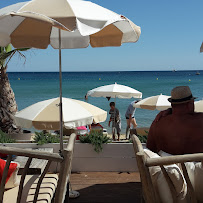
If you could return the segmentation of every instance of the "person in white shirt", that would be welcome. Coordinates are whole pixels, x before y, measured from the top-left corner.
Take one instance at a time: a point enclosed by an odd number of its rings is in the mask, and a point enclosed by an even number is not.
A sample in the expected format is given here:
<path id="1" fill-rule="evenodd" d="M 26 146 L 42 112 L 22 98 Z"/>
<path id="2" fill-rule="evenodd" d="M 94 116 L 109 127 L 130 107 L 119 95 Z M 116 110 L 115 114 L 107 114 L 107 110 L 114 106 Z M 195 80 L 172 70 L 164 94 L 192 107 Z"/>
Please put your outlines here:
<path id="1" fill-rule="evenodd" d="M 134 101 L 132 102 L 131 102 L 127 109 L 126 113 L 125 114 L 126 119 L 127 123 L 126 132 L 126 139 L 129 139 L 130 133 L 131 124 L 132 124 L 134 129 L 137 127 L 137 124 L 134 116 L 136 109 L 133 105 L 139 101 Z"/>

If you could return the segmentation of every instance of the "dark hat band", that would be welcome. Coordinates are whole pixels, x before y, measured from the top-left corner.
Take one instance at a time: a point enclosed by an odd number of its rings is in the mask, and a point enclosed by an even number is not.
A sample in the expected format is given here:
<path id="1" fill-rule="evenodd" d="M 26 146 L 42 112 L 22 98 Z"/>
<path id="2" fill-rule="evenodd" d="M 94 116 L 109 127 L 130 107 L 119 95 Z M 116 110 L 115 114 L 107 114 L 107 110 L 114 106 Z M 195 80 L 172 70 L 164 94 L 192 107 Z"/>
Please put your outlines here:
<path id="1" fill-rule="evenodd" d="M 183 102 L 189 100 L 193 98 L 193 97 L 192 93 L 190 96 L 180 99 L 170 99 L 170 102 Z"/>

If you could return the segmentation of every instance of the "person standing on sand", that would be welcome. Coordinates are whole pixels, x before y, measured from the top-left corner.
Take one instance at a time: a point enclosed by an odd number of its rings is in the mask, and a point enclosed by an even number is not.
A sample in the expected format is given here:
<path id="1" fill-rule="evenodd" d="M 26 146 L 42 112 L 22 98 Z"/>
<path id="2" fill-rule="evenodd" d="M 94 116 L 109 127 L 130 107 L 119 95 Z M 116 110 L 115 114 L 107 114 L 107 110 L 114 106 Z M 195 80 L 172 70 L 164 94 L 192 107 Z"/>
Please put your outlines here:
<path id="1" fill-rule="evenodd" d="M 116 107 L 115 109 L 115 102 L 111 102 L 110 105 L 110 109 L 109 114 L 111 115 L 110 118 L 108 125 L 110 128 L 110 124 L 112 121 L 112 134 L 114 142 L 116 140 L 115 137 L 115 129 L 116 129 L 118 137 L 118 141 L 120 141 L 121 124 L 120 112 L 119 111 Z"/>
<path id="2" fill-rule="evenodd" d="M 126 139 L 129 139 L 130 133 L 131 124 L 132 124 L 134 129 L 137 127 L 137 124 L 135 119 L 134 116 L 136 109 L 134 106 L 134 104 L 138 102 L 139 101 L 134 101 L 132 102 L 131 102 L 127 109 L 126 113 L 125 114 L 126 119 L 127 123 L 126 132 Z"/>

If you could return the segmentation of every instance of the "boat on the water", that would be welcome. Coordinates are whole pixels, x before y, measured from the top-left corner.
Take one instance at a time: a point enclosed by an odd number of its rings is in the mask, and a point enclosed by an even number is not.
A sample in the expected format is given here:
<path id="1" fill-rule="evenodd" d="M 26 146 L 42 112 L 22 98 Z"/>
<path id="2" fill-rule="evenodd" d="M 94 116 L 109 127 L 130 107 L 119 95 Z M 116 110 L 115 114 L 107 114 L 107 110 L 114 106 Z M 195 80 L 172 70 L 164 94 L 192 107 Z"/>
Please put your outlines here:
<path id="1" fill-rule="evenodd" d="M 196 75 L 200 75 L 200 72 L 198 71 L 197 70 Z"/>

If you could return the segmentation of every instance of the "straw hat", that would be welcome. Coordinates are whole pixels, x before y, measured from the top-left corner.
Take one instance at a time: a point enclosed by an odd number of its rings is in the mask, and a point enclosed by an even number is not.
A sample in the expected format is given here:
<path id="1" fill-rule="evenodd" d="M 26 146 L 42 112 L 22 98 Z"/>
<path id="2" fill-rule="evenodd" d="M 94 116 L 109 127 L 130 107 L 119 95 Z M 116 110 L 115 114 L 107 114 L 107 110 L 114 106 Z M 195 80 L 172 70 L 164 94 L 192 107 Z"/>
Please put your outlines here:
<path id="1" fill-rule="evenodd" d="M 174 104 L 176 104 L 185 103 L 195 99 L 197 98 L 193 97 L 192 93 L 189 87 L 190 86 L 177 86 L 179 87 L 174 87 L 176 88 L 172 89 L 171 94 L 171 98 L 168 99 L 168 101 Z"/>

